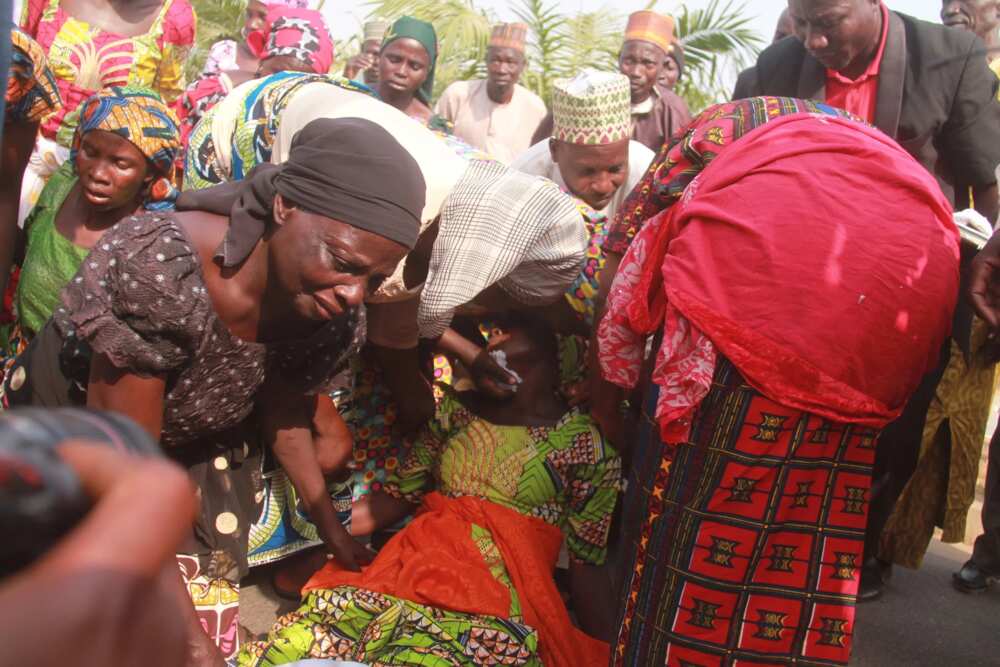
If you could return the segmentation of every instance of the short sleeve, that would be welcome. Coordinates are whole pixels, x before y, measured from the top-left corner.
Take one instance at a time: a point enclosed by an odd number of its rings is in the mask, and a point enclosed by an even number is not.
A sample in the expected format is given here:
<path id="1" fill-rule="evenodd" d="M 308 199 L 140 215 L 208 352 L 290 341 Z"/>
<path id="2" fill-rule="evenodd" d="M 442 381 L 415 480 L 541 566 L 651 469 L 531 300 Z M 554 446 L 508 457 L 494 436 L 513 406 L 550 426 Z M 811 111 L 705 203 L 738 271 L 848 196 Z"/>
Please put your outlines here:
<path id="1" fill-rule="evenodd" d="M 995 169 L 1000 160 L 1000 105 L 997 101 L 998 78 L 983 59 L 983 43 L 977 39 L 973 39 L 965 56 L 964 68 L 958 73 L 959 78 L 950 115 L 935 143 L 955 181 L 956 186 L 985 186 L 995 182 Z"/>
<path id="2" fill-rule="evenodd" d="M 162 375 L 176 370 L 190 362 L 211 330 L 210 320 L 214 315 L 202 276 L 199 259 L 184 234 L 169 217 L 150 213 L 126 218 L 108 230 L 84 261 L 76 275 L 64 289 L 54 319 L 62 334 L 86 342 L 93 352 L 106 356 L 114 366 L 141 375 Z"/>
<path id="3" fill-rule="evenodd" d="M 567 548 L 571 558 L 575 562 L 593 565 L 603 564 L 607 556 L 607 543 L 612 518 L 621 486 L 621 459 L 605 439 L 589 417 L 580 416 L 580 428 L 572 437 L 572 448 L 582 460 L 573 464 L 568 487 L 568 510 L 564 524 Z"/>
<path id="4" fill-rule="evenodd" d="M 456 415 L 466 411 L 451 391 L 446 390 L 437 407 L 435 418 L 422 429 L 402 462 L 388 478 L 383 488 L 386 493 L 414 504 L 418 504 L 426 493 L 432 490 L 436 482 L 435 470 L 445 445 L 457 427 Z"/>

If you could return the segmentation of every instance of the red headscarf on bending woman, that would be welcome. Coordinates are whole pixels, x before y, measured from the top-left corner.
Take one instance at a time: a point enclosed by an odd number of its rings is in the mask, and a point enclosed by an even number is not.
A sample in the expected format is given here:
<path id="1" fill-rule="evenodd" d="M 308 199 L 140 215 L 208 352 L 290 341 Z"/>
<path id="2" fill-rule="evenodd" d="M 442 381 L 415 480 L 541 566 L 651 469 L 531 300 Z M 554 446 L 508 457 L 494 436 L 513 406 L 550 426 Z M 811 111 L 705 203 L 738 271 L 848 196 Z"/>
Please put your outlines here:
<path id="1" fill-rule="evenodd" d="M 897 416 L 926 370 L 932 366 L 947 335 L 958 289 L 958 236 L 949 206 L 932 177 L 887 136 L 856 121 L 817 113 L 799 113 L 770 121 L 727 146 L 715 145 L 717 155 L 686 187 L 678 201 L 644 224 L 621 263 L 599 331 L 599 356 L 604 377 L 618 386 L 633 387 L 638 380 L 645 336 L 663 329 L 663 342 L 656 354 L 652 380 L 662 387 L 656 413 L 664 440 L 674 442 L 686 437 L 692 413 L 709 390 L 718 351 L 727 356 L 753 386 L 774 401 L 843 422 L 881 427 Z M 703 112 L 683 141 L 662 157 L 665 170 L 679 165 L 670 155 L 698 143 L 716 144 L 718 114 Z"/>

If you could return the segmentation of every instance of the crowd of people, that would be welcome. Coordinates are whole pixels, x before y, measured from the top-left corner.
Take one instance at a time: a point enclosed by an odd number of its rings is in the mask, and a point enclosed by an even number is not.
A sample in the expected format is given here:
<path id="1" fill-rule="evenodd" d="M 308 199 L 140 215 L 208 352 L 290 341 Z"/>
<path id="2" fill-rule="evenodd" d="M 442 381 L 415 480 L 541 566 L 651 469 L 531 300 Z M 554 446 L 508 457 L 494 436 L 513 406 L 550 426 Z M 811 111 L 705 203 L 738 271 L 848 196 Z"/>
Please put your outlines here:
<path id="1" fill-rule="evenodd" d="M 917 20 L 874 0 L 790 0 L 770 44 L 738 78 L 732 98 L 693 115 L 674 89 L 684 75 L 684 51 L 672 17 L 648 9 L 629 14 L 615 70 L 584 69 L 553 83 L 548 101 L 520 85 L 530 37 L 522 22 L 493 26 L 480 78 L 434 88 L 440 46 L 434 24 L 409 15 L 370 20 L 343 67 L 324 16 L 306 0 L 248 0 L 239 35 L 212 43 L 199 77 L 184 80 L 198 21 L 188 0 L 25 0 L 11 43 L 0 183 L 0 437 L 0 492 L 9 522 L 45 548 L 0 548 L 0 609 L 17 664 L 64 664 L 71 644 L 77 664 L 218 665 L 847 665 L 858 604 L 886 594 L 893 565 L 918 569 L 937 526 L 944 541 L 962 541 L 975 491 L 1000 356 L 1000 235 L 995 236 L 1000 158 L 1000 4 L 994 0 L 942 0 L 942 25 Z M 1000 575 L 1000 429 L 990 445 L 982 535 L 952 584 L 961 592 L 985 592 Z M 240 624 L 240 585 L 252 568 L 265 568 L 275 592 L 301 605 L 256 637 Z M 124 416 L 151 444 L 130 449 L 115 428 L 68 438 L 31 420 L 99 422 L 104 411 Z M 58 599 L 42 641 L 28 641 L 48 599 Z"/>

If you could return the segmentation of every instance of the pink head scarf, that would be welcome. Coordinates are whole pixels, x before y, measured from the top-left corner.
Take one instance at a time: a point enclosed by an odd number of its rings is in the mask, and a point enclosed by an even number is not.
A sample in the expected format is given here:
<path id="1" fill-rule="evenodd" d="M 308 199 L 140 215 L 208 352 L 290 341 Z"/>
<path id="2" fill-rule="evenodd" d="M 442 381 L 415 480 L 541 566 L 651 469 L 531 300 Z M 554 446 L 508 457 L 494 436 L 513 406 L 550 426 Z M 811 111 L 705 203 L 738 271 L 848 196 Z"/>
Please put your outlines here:
<path id="1" fill-rule="evenodd" d="M 259 58 L 263 59 L 279 56 L 290 56 L 308 64 L 315 73 L 325 74 L 331 66 L 334 58 L 334 45 L 326 24 L 319 11 L 290 6 L 293 2 L 282 3 L 269 3 L 265 28 L 252 32 L 247 39 L 247 43 Z"/>

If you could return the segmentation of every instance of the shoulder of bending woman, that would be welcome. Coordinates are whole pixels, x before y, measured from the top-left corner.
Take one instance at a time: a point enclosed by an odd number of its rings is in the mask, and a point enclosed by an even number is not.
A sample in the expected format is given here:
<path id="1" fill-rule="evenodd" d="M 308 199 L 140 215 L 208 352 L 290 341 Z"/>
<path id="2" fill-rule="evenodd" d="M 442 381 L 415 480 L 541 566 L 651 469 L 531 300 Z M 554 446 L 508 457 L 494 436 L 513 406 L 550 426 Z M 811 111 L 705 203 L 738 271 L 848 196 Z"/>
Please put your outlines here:
<path id="1" fill-rule="evenodd" d="M 203 267 L 210 265 L 227 232 L 229 224 L 228 217 L 203 211 L 185 211 L 172 214 L 177 225 L 189 239 L 199 256 Z"/>

